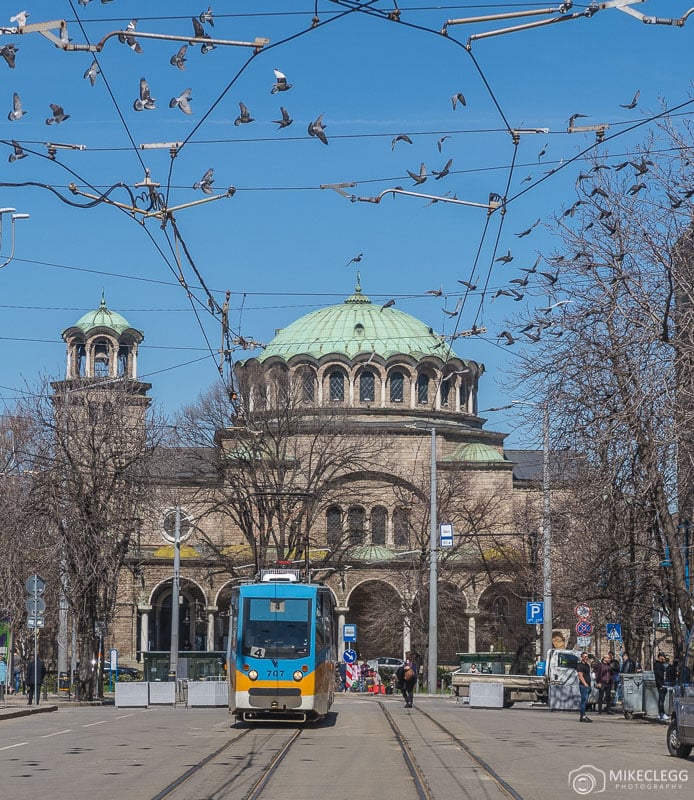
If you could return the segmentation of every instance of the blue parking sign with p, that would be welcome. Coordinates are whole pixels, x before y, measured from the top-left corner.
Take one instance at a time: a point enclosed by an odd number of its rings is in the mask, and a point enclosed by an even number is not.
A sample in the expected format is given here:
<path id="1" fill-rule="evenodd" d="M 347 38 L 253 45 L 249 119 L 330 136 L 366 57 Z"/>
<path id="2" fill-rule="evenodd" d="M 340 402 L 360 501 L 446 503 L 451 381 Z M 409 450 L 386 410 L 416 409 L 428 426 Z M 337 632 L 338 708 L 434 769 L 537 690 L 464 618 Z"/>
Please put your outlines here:
<path id="1" fill-rule="evenodd" d="M 526 604 L 526 624 L 543 624 L 544 620 L 544 602 L 540 601 L 528 601 Z"/>

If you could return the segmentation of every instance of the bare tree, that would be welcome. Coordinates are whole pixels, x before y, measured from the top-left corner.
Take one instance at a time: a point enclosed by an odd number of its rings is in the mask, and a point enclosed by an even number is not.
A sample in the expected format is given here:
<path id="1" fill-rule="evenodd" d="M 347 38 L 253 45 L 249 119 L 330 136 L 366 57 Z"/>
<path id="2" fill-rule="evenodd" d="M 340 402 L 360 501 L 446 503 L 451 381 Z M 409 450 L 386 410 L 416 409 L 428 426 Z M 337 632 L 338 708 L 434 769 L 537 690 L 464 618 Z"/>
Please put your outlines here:
<path id="1" fill-rule="evenodd" d="M 691 511 L 678 508 L 678 497 L 687 496 L 693 480 L 683 466 L 693 455 L 690 438 L 694 393 L 691 316 L 694 311 L 690 237 L 692 213 L 692 138 L 688 129 L 677 129 L 666 119 L 660 140 L 650 140 L 637 152 L 616 164 L 598 160 L 578 177 L 576 200 L 555 218 L 562 247 L 547 259 L 552 270 L 544 273 L 537 288 L 552 295 L 549 303 L 524 324 L 535 328 L 532 358 L 524 361 L 520 377 L 542 386 L 543 401 L 552 403 L 554 447 L 569 447 L 585 455 L 586 470 L 577 491 L 583 502 L 570 541 L 591 580 L 584 581 L 585 589 L 634 629 L 627 634 L 639 641 L 654 609 L 667 613 L 676 650 L 681 644 L 680 618 L 688 630 L 694 620 L 685 578 L 687 558 L 678 524 Z M 633 621 L 628 603 L 639 595 L 640 622 Z"/>

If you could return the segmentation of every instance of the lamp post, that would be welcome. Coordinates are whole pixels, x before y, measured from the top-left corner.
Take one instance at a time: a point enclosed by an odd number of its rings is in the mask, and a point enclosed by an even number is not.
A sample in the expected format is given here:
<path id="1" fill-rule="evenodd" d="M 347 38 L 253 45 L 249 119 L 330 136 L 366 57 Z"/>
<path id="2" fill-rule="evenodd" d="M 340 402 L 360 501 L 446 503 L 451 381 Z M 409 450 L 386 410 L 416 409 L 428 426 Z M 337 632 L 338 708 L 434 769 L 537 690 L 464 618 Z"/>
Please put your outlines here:
<path id="1" fill-rule="evenodd" d="M 179 631 L 179 608 L 180 586 L 180 545 L 181 523 L 181 510 L 178 505 L 175 510 L 174 553 L 173 578 L 172 585 L 172 601 L 171 624 L 169 677 L 170 680 L 176 680 L 178 669 Z"/>
<path id="2" fill-rule="evenodd" d="M 12 260 L 14 256 L 15 244 L 15 220 L 28 219 L 31 215 L 24 213 L 15 213 L 16 209 L 12 208 L 0 208 L 0 247 L 2 244 L 2 229 L 3 215 L 9 213 L 11 216 L 11 249 L 9 257 L 0 265 L 0 269 L 6 267 Z"/>
<path id="3" fill-rule="evenodd" d="M 536 404 L 531 402 L 515 400 L 505 406 L 486 409 L 479 413 L 507 410 L 519 404 L 542 409 L 543 415 L 543 469 L 542 492 L 543 501 L 542 512 L 542 538 L 543 598 L 544 609 L 542 637 L 543 659 L 552 646 L 553 611 L 552 606 L 552 587 L 551 520 L 550 464 L 549 413 L 549 406 L 548 402 Z"/>
<path id="4" fill-rule="evenodd" d="M 438 650 L 438 608 L 437 517 L 437 480 L 436 457 L 436 429 L 431 427 L 431 461 L 430 484 L 430 559 L 429 582 L 429 623 L 427 684 L 428 682 L 428 694 L 435 694 L 437 686 Z"/>

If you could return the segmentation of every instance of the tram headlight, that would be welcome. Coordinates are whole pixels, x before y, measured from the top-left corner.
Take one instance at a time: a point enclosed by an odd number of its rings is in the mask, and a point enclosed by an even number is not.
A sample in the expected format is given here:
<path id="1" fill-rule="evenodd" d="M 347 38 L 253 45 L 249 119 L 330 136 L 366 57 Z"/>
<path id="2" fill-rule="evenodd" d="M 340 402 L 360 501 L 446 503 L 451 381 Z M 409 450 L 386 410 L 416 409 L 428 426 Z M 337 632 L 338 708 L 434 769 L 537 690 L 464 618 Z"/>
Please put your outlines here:
<path id="1" fill-rule="evenodd" d="M 293 679 L 298 682 L 302 680 L 304 676 L 302 671 L 300 670 L 295 670 L 293 674 Z"/>
<path id="2" fill-rule="evenodd" d="M 258 674 L 257 670 L 253 669 L 250 669 L 248 673 L 248 678 L 252 681 L 254 681 L 258 679 Z"/>

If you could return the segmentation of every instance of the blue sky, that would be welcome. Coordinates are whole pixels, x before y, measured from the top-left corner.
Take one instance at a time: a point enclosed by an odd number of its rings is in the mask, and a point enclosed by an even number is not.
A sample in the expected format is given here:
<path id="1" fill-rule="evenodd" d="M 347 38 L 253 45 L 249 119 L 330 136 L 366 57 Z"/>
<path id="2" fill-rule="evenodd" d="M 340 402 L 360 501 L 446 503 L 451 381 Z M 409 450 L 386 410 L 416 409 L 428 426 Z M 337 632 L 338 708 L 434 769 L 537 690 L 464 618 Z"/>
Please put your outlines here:
<path id="1" fill-rule="evenodd" d="M 396 4 L 384 0 L 358 12 L 335 2 L 214 2 L 215 25 L 205 30 L 218 38 L 248 42 L 266 36 L 271 44 L 256 55 L 247 47 L 188 48 L 185 72 L 168 63 L 180 42 L 141 39 L 141 55 L 111 37 L 97 56 L 102 72 L 93 88 L 82 76 L 94 57 L 86 52 L 63 52 L 38 33 L 0 36 L 0 43 L 18 46 L 14 70 L 0 60 L 0 204 L 32 216 L 16 223 L 15 259 L 0 272 L 0 391 L 7 405 L 41 374 L 63 378 L 65 357 L 60 332 L 98 304 L 103 290 L 108 304 L 146 334 L 139 361 L 140 377 L 153 383 L 152 396 L 170 413 L 218 379 L 219 320 L 208 313 L 199 275 L 219 304 L 230 290 L 230 327 L 243 338 L 267 343 L 278 329 L 315 308 L 342 300 L 354 290 L 355 268 L 347 262 L 361 252 L 361 287 L 377 303 L 394 297 L 397 306 L 447 335 L 482 325 L 487 333 L 453 341 L 457 354 L 486 364 L 479 408 L 505 405 L 518 394 L 503 382 L 508 366 L 533 350 L 504 346 L 496 336 L 525 304 L 555 302 L 556 296 L 536 292 L 518 301 L 492 295 L 555 246 L 551 215 L 574 202 L 576 177 L 594 151 L 614 159 L 645 138 L 663 101 L 671 108 L 690 100 L 694 18 L 682 27 L 645 25 L 615 8 L 547 27 L 466 43 L 470 35 L 522 21 L 450 26 L 448 39 L 438 33 L 447 19 L 538 8 L 543 4 L 481 2 L 470 4 L 399 3 L 402 23 L 383 18 Z M 9 17 L 26 7 L 30 24 L 65 18 L 72 44 L 95 43 L 136 16 L 138 31 L 186 36 L 207 2 L 68 2 L 39 0 L 1 12 L 0 25 L 12 26 Z M 177 212 L 174 218 L 195 270 L 179 246 L 183 274 L 195 299 L 192 303 L 178 280 L 172 229 L 151 218 L 144 226 L 114 207 L 75 208 L 63 201 L 88 202 L 68 191 L 69 182 L 92 194 L 123 182 L 133 189 L 148 168 L 172 207 L 206 197 L 192 185 L 213 167 L 216 189 L 237 188 L 234 196 Z M 406 196 L 386 197 L 379 203 L 354 202 L 320 185 L 353 181 L 348 193 L 367 198 L 394 187 L 485 204 L 491 192 L 511 198 L 505 213 Z M 514 415 L 490 414 L 488 427 L 511 432 L 509 446 L 537 445 L 533 431 L 515 429 Z M 642 13 L 657 16 L 685 14 L 687 2 L 654 0 L 632 6 Z M 569 116 L 579 113 L 577 124 L 610 124 L 605 143 L 593 149 L 594 133 L 566 133 Z M 137 113 L 133 108 L 141 77 L 147 78 L 157 109 Z M 169 108 L 170 98 L 191 87 L 193 115 Z M 329 145 L 307 135 L 307 125 L 322 113 Z M 479 288 L 466 297 L 458 320 L 440 310 L 455 307 L 471 277 Z M 142 143 L 186 141 L 172 162 L 168 149 L 139 149 Z M 50 103 L 60 104 L 71 117 L 59 125 L 46 126 Z M 58 150 L 55 162 L 46 157 L 48 141 L 84 145 L 82 150 Z M 292 89 L 272 95 L 273 67 L 285 73 Z M 28 113 L 18 121 L 7 120 L 15 90 Z M 255 122 L 235 126 L 240 100 L 249 108 Z M 509 129 L 547 128 L 549 133 L 523 134 L 515 148 Z M 10 164 L 11 140 L 16 140 L 31 154 Z M 1 255 L 9 257 L 12 230 L 5 215 Z M 423 161 L 430 177 L 416 187 L 406 171 L 418 172 Z M 279 106 L 287 107 L 294 124 L 278 130 Z M 125 189 L 114 189 L 111 199 L 129 203 Z M 461 91 L 467 103 L 452 109 L 451 97 Z M 433 180 L 449 159 L 453 160 L 448 176 Z M 514 262 L 504 265 L 495 259 L 511 250 Z M 639 90 L 639 102 L 634 109 L 622 109 Z M 413 141 L 391 143 L 402 132 Z M 517 237 L 540 218 L 529 236 Z M 444 298 L 427 293 L 442 288 Z"/>

